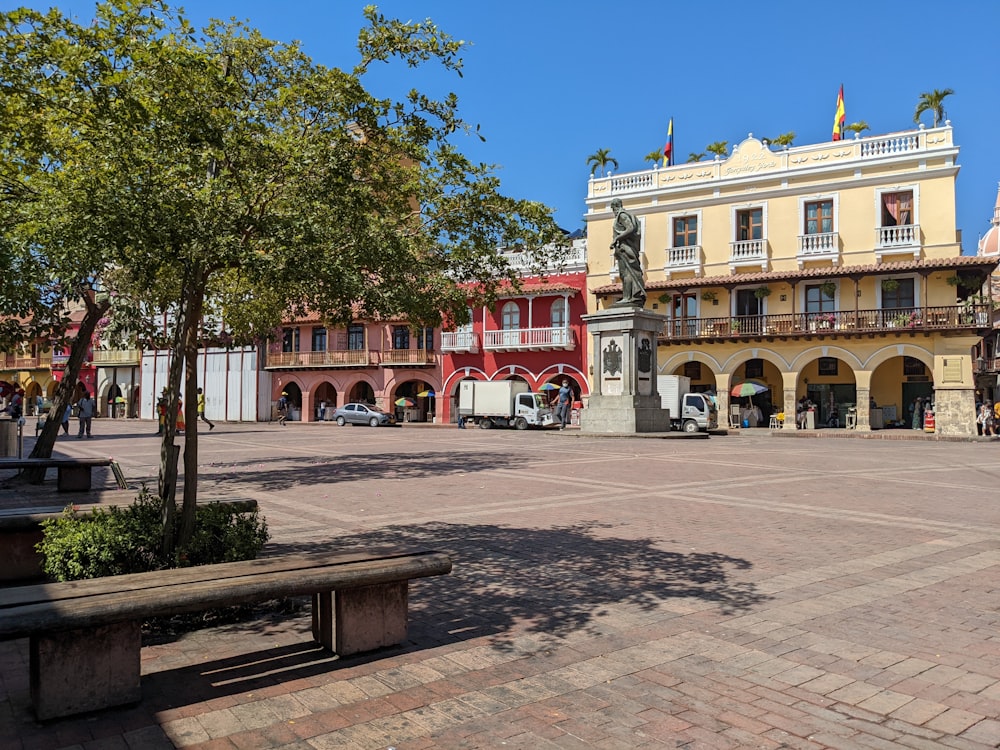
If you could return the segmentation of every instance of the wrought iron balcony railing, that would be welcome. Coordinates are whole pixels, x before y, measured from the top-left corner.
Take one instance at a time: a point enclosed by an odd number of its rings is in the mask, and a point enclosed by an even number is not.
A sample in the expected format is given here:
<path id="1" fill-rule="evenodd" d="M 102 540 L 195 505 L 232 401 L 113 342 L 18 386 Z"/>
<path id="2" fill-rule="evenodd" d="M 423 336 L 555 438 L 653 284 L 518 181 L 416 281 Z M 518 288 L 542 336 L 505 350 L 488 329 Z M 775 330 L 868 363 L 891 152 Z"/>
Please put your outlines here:
<path id="1" fill-rule="evenodd" d="M 745 337 L 832 335 L 849 335 L 859 333 L 881 333 L 922 332 L 946 330 L 967 330 L 974 331 L 990 327 L 991 319 L 989 305 L 922 307 L 814 313 L 738 316 L 673 320 L 666 323 L 660 336 L 661 341 L 696 339 L 728 339 Z"/>

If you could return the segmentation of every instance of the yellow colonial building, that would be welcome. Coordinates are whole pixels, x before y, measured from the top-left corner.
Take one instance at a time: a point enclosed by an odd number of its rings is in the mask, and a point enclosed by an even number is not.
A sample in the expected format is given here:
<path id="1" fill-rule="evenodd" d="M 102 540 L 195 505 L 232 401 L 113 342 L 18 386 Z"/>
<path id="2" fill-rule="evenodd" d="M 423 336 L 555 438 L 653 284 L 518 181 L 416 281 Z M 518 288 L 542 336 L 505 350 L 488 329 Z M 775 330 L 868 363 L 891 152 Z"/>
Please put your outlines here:
<path id="1" fill-rule="evenodd" d="M 622 296 L 612 251 L 612 198 L 619 198 L 640 223 L 648 308 L 668 318 L 659 338 L 658 374 L 690 376 L 693 389 L 717 393 L 722 421 L 752 402 L 729 395 L 743 382 L 755 383 L 764 428 L 772 415 L 786 415 L 785 428 L 794 427 L 796 404 L 804 397 L 815 405 L 810 424 L 868 429 L 915 426 L 914 409 L 932 403 L 937 432 L 943 436 L 976 434 L 972 351 L 991 324 L 992 299 L 985 281 L 998 259 L 963 255 L 955 208 L 958 151 L 950 122 L 941 127 L 779 149 L 750 136 L 724 158 L 619 175 L 591 176 L 587 200 L 590 312 L 605 308 Z"/>

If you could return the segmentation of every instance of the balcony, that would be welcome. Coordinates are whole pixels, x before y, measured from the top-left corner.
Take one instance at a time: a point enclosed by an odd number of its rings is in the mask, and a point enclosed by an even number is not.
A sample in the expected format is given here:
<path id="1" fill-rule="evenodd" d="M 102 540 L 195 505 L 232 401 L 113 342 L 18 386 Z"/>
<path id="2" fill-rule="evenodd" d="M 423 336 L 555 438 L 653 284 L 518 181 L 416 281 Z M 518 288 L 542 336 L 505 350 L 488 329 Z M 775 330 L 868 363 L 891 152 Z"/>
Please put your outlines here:
<path id="1" fill-rule="evenodd" d="M 338 368 L 365 367 L 374 366 L 377 361 L 377 352 L 364 349 L 358 350 L 340 350 L 285 352 L 269 352 L 265 369 L 316 368 Z"/>
<path id="2" fill-rule="evenodd" d="M 969 307 L 962 306 L 848 311 L 711 318 L 696 318 L 668 321 L 658 337 L 661 343 L 718 341 L 749 338 L 772 338 L 831 336 L 847 336 L 861 334 L 910 334 L 948 331 L 975 334 L 991 327 L 989 305 L 977 305 Z"/>
<path id="3" fill-rule="evenodd" d="M 545 270 L 550 273 L 556 273 L 561 272 L 566 273 L 586 270 L 586 242 L 578 239 L 567 249 L 565 254 L 547 264 Z M 518 252 L 505 252 L 501 254 L 515 271 L 522 275 L 529 275 L 532 271 L 528 253 Z"/>
<path id="4" fill-rule="evenodd" d="M 380 353 L 380 363 L 383 367 L 406 366 L 427 366 L 436 364 L 436 360 L 434 352 L 421 349 L 390 349 L 384 350 Z"/>
<path id="5" fill-rule="evenodd" d="M 755 239 L 730 242 L 731 252 L 729 265 L 732 272 L 736 272 L 737 268 L 749 266 L 759 267 L 761 271 L 766 271 L 769 259 L 768 244 L 767 239 Z"/>
<path id="6" fill-rule="evenodd" d="M 668 248 L 666 252 L 666 262 L 664 270 L 668 278 L 674 273 L 681 272 L 692 272 L 696 276 L 702 275 L 703 263 L 702 245 Z"/>
<path id="7" fill-rule="evenodd" d="M 441 351 L 452 353 L 477 353 L 479 350 L 479 339 L 477 333 L 470 331 L 459 331 L 455 332 L 441 332 Z"/>
<path id="8" fill-rule="evenodd" d="M 488 351 L 504 352 L 509 351 L 540 351 L 561 350 L 570 351 L 576 348 L 574 330 L 563 327 L 554 328 L 537 328 L 484 331 L 484 349 Z"/>
<path id="9" fill-rule="evenodd" d="M 92 353 L 92 361 L 94 365 L 101 366 L 114 366 L 139 365 L 141 358 L 141 352 L 137 349 L 111 349 L 109 350 L 94 350 Z"/>
<path id="10" fill-rule="evenodd" d="M 919 259 L 921 247 L 920 230 L 919 225 L 898 225 L 876 228 L 875 251 L 877 262 L 882 262 L 884 257 L 904 255 L 915 260 Z"/>
<path id="11" fill-rule="evenodd" d="M 840 259 L 840 245 L 838 232 L 808 234 L 799 236 L 797 259 L 800 269 L 808 261 L 822 261 L 829 262 L 833 265 L 839 265 Z"/>

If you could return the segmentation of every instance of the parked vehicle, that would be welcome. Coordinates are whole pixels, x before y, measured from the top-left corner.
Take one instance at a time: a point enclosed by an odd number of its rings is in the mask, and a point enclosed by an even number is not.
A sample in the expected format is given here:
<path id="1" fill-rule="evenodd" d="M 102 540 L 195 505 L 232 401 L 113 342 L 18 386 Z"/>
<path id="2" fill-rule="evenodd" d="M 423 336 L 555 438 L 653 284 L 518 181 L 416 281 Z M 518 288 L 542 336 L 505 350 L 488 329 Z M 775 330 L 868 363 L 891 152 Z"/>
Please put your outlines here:
<path id="1" fill-rule="evenodd" d="M 336 409 L 333 416 L 334 420 L 340 427 L 349 424 L 368 425 L 372 427 L 396 425 L 395 415 L 387 413 L 372 405 L 359 403 L 348 403 Z"/>
<path id="2" fill-rule="evenodd" d="M 714 402 L 706 394 L 690 392 L 691 379 L 685 376 L 671 375 L 662 375 L 657 377 L 657 387 L 661 402 L 661 407 L 670 411 L 671 428 L 691 433 L 716 429 L 718 425 L 718 412 Z"/>
<path id="3" fill-rule="evenodd" d="M 459 392 L 459 414 L 462 419 L 476 423 L 480 428 L 507 427 L 523 430 L 531 426 L 542 427 L 554 424 L 554 416 L 544 395 L 531 392 L 527 383 L 520 381 L 470 381 L 461 381 Z"/>

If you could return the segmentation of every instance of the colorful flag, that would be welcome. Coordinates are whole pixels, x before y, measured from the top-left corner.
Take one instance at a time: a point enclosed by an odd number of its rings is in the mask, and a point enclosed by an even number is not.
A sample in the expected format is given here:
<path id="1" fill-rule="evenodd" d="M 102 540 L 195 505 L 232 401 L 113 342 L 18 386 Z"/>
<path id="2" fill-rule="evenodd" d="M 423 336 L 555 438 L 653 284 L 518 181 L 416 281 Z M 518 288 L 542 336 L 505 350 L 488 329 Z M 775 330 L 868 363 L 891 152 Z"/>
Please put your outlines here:
<path id="1" fill-rule="evenodd" d="M 664 156 L 664 162 L 663 166 L 672 166 L 674 162 L 673 161 L 673 121 L 671 116 L 668 126 L 667 140 L 663 150 Z"/>
<path id="2" fill-rule="evenodd" d="M 844 94 L 843 85 L 841 84 L 838 97 L 833 129 L 832 140 L 837 141 L 843 139 L 844 135 L 845 122 L 846 116 L 845 111 Z"/>

